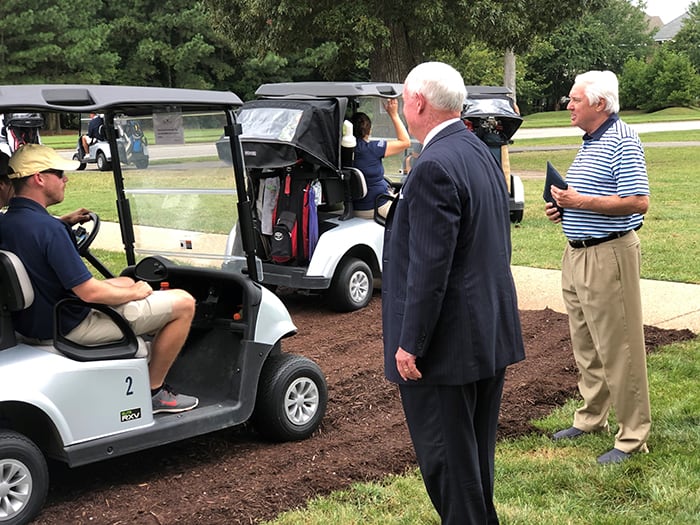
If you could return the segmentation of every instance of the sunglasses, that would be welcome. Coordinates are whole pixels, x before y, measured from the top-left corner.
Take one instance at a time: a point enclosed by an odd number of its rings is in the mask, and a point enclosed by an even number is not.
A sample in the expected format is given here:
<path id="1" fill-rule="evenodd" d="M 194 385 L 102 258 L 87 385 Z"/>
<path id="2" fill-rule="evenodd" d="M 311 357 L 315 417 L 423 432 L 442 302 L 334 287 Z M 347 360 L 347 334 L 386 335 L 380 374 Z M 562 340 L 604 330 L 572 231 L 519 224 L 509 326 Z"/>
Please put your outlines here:
<path id="1" fill-rule="evenodd" d="M 52 174 L 56 176 L 60 179 L 62 179 L 66 176 L 64 176 L 64 171 L 62 170 L 48 169 L 40 172 L 40 173 L 45 174 Z"/>

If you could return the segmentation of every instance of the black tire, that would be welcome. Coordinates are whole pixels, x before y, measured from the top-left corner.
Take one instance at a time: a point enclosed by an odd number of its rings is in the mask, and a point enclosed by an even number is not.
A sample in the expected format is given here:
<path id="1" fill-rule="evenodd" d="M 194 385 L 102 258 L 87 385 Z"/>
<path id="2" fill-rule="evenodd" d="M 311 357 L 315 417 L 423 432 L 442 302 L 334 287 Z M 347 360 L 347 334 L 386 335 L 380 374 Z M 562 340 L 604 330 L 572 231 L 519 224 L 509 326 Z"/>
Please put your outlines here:
<path id="1" fill-rule="evenodd" d="M 98 151 L 96 155 L 96 162 L 97 166 L 100 171 L 107 171 L 111 170 L 111 162 L 107 161 L 107 159 L 105 155 L 102 151 Z"/>
<path id="2" fill-rule="evenodd" d="M 319 426 L 325 414 L 327 403 L 327 384 L 322 372 L 316 363 L 305 357 L 289 354 L 283 354 L 268 357 L 263 367 L 258 386 L 256 403 L 253 419 L 254 426 L 262 436 L 273 441 L 296 441 L 308 438 Z"/>
<path id="3" fill-rule="evenodd" d="M 135 166 L 139 169 L 145 169 L 148 167 L 149 163 L 149 159 L 150 158 L 146 157 L 135 161 Z"/>
<path id="4" fill-rule="evenodd" d="M 510 212 L 510 219 L 511 223 L 518 224 L 522 222 L 524 212 L 522 211 L 524 210 L 516 210 Z"/>
<path id="5" fill-rule="evenodd" d="M 21 525 L 29 522 L 41 511 L 47 495 L 49 482 L 49 473 L 45 458 L 39 448 L 30 440 L 16 431 L 0 431 L 0 525 Z"/>
<path id="6" fill-rule="evenodd" d="M 83 163 L 81 162 L 77 169 L 77 171 L 81 171 L 85 169 L 86 167 L 86 163 Z M 73 155 L 72 160 L 76 161 L 80 161 L 80 158 L 78 154 L 77 153 Z"/>
<path id="7" fill-rule="evenodd" d="M 330 305 L 334 310 L 341 312 L 348 312 L 357 310 L 365 307 L 370 302 L 373 292 L 373 277 L 370 267 L 363 261 L 356 258 L 347 258 L 340 262 L 333 277 L 328 294 Z"/>

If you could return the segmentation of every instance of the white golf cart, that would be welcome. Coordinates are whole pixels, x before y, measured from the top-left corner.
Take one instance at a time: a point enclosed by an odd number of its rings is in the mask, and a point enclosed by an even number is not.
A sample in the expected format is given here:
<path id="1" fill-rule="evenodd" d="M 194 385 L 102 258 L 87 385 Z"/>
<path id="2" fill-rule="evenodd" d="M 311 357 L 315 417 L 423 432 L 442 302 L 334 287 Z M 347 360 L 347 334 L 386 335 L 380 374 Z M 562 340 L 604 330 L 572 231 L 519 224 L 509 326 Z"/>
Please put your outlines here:
<path id="1" fill-rule="evenodd" d="M 144 169 L 148 167 L 149 161 L 148 143 L 139 119 L 133 118 L 117 118 L 114 123 L 117 134 L 117 145 L 119 149 L 119 160 L 126 165 L 133 165 L 137 168 Z M 76 150 L 72 158 L 81 163 L 79 170 L 85 169 L 88 164 L 95 164 L 100 171 L 108 171 L 112 169 L 112 157 L 110 144 L 106 139 L 98 138 L 88 138 L 88 151 L 86 155 L 83 148 L 82 119 L 80 118 L 81 128 L 78 134 L 78 140 Z M 99 127 L 104 128 L 104 124 Z"/>
<path id="2" fill-rule="evenodd" d="M 254 211 L 254 229 L 257 235 L 256 254 L 262 262 L 262 283 L 272 289 L 280 287 L 324 293 L 331 307 L 339 311 L 351 311 L 365 307 L 370 301 L 374 288 L 380 285 L 384 228 L 373 221 L 353 216 L 352 201 L 366 194 L 364 176 L 341 151 L 342 123 L 356 111 L 363 111 L 372 117 L 374 136 L 381 136 L 380 117 L 382 100 L 401 96 L 401 85 L 357 82 L 299 82 L 262 85 L 256 92 L 258 100 L 245 102 L 238 114 L 243 129 L 241 140 L 247 169 L 249 199 L 257 204 Z M 225 252 L 238 257 L 242 254 L 237 229 L 233 229 Z M 219 148 L 220 159 L 229 160 L 227 148 Z M 242 262 L 233 258 L 228 264 L 232 269 Z"/>
<path id="3" fill-rule="evenodd" d="M 153 130 L 153 115 L 164 113 L 176 118 L 184 142 L 147 169 L 121 170 L 121 162 L 112 163 L 118 210 L 100 210 L 111 222 L 94 220 L 76 234 L 80 252 L 106 277 L 113 275 L 89 250 L 98 233 L 120 240 L 114 246 L 123 249 L 127 264 L 121 274 L 144 280 L 154 287 L 186 288 L 196 299 L 196 313 L 187 342 L 166 379 L 176 389 L 199 397 L 199 407 L 181 414 L 153 414 L 148 377 L 147 338 L 137 338 L 122 318 L 103 305 L 90 305 L 109 314 L 124 334 L 121 341 L 89 348 L 76 344 L 55 328 L 52 341 L 29 341 L 13 330 L 13 313 L 30 306 L 34 292 L 20 260 L 11 251 L 0 251 L 0 525 L 28 524 L 41 510 L 47 494 L 49 474 L 45 457 L 53 458 L 74 467 L 185 439 L 251 421 L 262 436 L 274 440 L 299 440 L 308 437 L 320 426 L 327 405 L 327 386 L 323 373 L 312 360 L 282 352 L 281 340 L 297 332 L 287 310 L 275 295 L 256 282 L 261 276 L 250 248 L 241 272 L 224 271 L 227 234 L 239 215 L 244 226 L 253 224 L 246 191 L 234 191 L 244 187 L 244 166 L 235 111 L 242 103 L 233 93 L 144 87 L 60 85 L 0 86 L 0 112 L 27 111 L 47 113 L 105 113 L 106 137 L 114 159 L 120 159 L 115 119 L 138 118 L 146 133 Z M 224 131 L 232 164 L 217 160 L 215 143 Z M 252 229 L 242 228 L 243 246 L 255 246 Z M 58 319 L 76 298 L 57 304 L 54 319 Z M 86 174 L 69 173 L 73 181 Z"/>

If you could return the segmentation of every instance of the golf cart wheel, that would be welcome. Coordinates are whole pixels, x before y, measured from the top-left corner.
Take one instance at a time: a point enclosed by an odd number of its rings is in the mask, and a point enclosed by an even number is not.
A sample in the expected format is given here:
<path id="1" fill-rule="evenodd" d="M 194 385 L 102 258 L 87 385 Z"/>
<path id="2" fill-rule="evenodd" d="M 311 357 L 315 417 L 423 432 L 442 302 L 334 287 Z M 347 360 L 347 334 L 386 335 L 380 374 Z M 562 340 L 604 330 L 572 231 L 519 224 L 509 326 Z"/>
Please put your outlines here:
<path id="1" fill-rule="evenodd" d="M 356 258 L 349 258 L 342 261 L 336 270 L 328 295 L 332 308 L 340 312 L 348 312 L 364 308 L 370 302 L 373 291 L 373 277 L 370 267 L 363 261 Z"/>
<path id="2" fill-rule="evenodd" d="M 275 441 L 296 441 L 306 439 L 318 428 L 325 414 L 327 402 L 327 384 L 322 372 L 316 363 L 305 357 L 289 354 L 269 356 L 263 367 L 258 386 L 257 397 L 253 420 L 256 428 L 265 438 Z"/>
<path id="3" fill-rule="evenodd" d="M 510 212 L 510 219 L 511 223 L 518 224 L 522 222 L 523 216 L 523 210 L 516 210 Z"/>
<path id="4" fill-rule="evenodd" d="M 98 151 L 96 157 L 96 162 L 97 166 L 100 171 L 107 171 L 111 169 L 111 162 L 107 161 L 107 159 L 105 155 L 102 151 Z"/>
<path id="5" fill-rule="evenodd" d="M 149 163 L 149 159 L 147 156 L 146 158 L 140 159 L 136 161 L 135 162 L 136 167 L 139 169 L 145 169 L 148 167 Z"/>
<path id="6" fill-rule="evenodd" d="M 0 525 L 18 525 L 28 523 L 39 513 L 47 496 L 49 475 L 48 468 L 43 454 L 33 442 L 17 432 L 11 431 L 0 431 Z"/>
<path id="7" fill-rule="evenodd" d="M 81 171 L 85 169 L 87 165 L 88 164 L 84 163 L 81 162 L 77 169 L 77 171 Z M 76 161 L 80 161 L 80 158 L 77 153 L 73 155 L 72 160 Z"/>

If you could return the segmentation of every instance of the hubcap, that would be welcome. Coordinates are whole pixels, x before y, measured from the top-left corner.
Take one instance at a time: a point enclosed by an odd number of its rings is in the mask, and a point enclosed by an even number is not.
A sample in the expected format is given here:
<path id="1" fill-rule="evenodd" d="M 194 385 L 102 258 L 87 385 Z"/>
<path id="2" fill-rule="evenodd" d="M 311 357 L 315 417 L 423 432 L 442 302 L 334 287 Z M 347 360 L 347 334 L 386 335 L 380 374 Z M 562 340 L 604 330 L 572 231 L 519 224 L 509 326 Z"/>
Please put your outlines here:
<path id="1" fill-rule="evenodd" d="M 30 499 L 32 488 L 32 481 L 31 474 L 25 464 L 19 461 L 12 459 L 0 460 L 0 522 L 10 518 L 21 511 Z"/>
<path id="2" fill-rule="evenodd" d="M 369 281 L 368 277 L 364 272 L 358 271 L 353 274 L 349 283 L 349 292 L 352 299 L 355 303 L 360 303 L 365 300 L 369 292 Z"/>
<path id="3" fill-rule="evenodd" d="M 312 419 L 318 410 L 319 402 L 319 392 L 317 386 L 314 381 L 306 377 L 302 377 L 295 380 L 289 387 L 286 392 L 285 399 L 285 408 L 288 419 L 295 425 L 303 425 Z"/>

